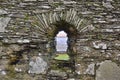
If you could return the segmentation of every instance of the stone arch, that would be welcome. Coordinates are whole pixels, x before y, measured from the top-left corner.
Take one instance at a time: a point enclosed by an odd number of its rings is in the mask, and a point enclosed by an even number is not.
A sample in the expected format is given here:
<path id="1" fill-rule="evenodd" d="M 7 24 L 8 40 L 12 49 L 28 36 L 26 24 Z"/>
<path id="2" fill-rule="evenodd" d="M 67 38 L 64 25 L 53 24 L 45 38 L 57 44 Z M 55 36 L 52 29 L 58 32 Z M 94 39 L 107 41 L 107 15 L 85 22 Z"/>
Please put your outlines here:
<path id="1" fill-rule="evenodd" d="M 74 58 L 73 56 L 77 53 L 76 45 L 75 44 L 81 33 L 84 33 L 94 29 L 93 25 L 92 25 L 90 20 L 85 18 L 80 17 L 79 14 L 80 16 L 79 12 L 74 9 L 68 9 L 70 10 L 55 11 L 51 11 L 43 13 L 35 13 L 34 16 L 35 23 L 34 21 L 33 26 L 34 26 L 39 30 L 41 37 L 39 38 L 43 39 L 47 39 L 49 47 L 48 49 L 48 53 L 50 53 L 50 55 L 54 55 L 55 51 L 56 51 L 55 49 L 54 38 L 59 31 L 61 30 L 65 31 L 68 35 L 68 48 L 67 52 L 70 57 L 71 55 L 71 59 L 72 57 L 73 59 L 72 61 L 74 65 Z"/>
<path id="2" fill-rule="evenodd" d="M 90 25 L 91 21 L 84 18 L 81 18 L 77 15 L 79 15 L 77 11 L 74 9 L 68 9 L 70 10 L 55 11 L 50 11 L 45 13 L 35 14 L 34 20 L 35 19 L 36 19 L 36 23 L 32 26 L 35 26 L 39 28 L 41 36 L 42 36 L 46 37 L 45 36 L 50 39 L 54 37 L 55 37 L 55 35 L 59 32 L 57 31 L 63 30 L 69 35 L 67 36 L 71 38 L 74 37 L 74 38 L 78 36 L 76 35 L 82 32 L 84 32 L 91 26 L 87 26 Z"/>

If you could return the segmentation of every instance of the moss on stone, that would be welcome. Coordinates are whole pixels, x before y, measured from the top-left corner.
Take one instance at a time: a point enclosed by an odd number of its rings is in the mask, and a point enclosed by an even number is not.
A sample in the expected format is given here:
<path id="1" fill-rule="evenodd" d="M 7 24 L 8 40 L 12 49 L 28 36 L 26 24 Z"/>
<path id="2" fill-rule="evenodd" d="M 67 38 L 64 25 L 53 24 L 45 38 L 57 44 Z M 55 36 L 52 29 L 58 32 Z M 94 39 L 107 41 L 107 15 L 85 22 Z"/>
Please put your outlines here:
<path id="1" fill-rule="evenodd" d="M 14 66 L 12 65 L 8 65 L 7 70 L 9 71 L 7 75 L 9 78 L 15 78 L 16 74 L 15 69 L 14 71 Z"/>
<path id="2" fill-rule="evenodd" d="M 67 55 L 69 54 L 58 54 L 56 55 L 58 56 L 53 59 L 60 60 L 66 60 L 66 61 L 70 59 L 71 58 Z"/>

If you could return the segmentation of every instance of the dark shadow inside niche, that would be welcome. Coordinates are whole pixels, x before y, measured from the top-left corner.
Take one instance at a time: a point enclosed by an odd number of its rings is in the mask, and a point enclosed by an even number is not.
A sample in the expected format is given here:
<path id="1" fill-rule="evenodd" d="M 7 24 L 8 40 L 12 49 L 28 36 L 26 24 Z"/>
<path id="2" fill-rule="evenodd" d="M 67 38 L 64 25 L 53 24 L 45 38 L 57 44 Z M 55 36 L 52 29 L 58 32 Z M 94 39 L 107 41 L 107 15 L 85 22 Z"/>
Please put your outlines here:
<path id="1" fill-rule="evenodd" d="M 53 35 L 49 36 L 50 51 L 51 55 L 53 54 L 54 56 L 54 53 L 62 53 L 60 52 L 65 53 L 72 57 L 74 55 L 75 51 L 73 49 L 75 46 L 76 39 L 78 34 L 78 32 L 74 25 L 72 25 L 72 24 L 65 21 L 66 20 L 61 20 L 59 21 L 58 21 L 52 24 L 51 26 L 53 26 L 54 30 L 53 28 L 52 32 L 48 33 L 49 34 L 53 33 L 51 34 Z M 60 35 L 63 34 L 63 36 Z"/>

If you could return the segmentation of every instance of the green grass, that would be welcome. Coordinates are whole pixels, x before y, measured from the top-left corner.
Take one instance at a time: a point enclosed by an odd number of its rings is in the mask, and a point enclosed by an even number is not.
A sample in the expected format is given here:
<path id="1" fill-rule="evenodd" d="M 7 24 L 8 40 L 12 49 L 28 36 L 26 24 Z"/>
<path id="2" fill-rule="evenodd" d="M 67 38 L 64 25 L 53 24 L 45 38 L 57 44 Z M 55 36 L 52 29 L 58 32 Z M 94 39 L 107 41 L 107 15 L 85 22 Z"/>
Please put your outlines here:
<path id="1" fill-rule="evenodd" d="M 64 54 L 60 53 L 62 54 L 58 54 L 56 55 L 58 56 L 53 59 L 60 60 L 64 60 L 68 61 L 70 58 L 68 54 Z"/>

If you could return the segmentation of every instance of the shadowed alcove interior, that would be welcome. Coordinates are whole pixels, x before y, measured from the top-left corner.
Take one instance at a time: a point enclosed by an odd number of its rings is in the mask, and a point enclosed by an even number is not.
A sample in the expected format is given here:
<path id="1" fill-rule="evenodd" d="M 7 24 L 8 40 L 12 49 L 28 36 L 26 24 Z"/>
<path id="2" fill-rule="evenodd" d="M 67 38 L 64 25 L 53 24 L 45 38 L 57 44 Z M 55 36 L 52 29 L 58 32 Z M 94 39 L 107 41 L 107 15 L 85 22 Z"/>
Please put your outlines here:
<path id="1" fill-rule="evenodd" d="M 52 24 L 54 25 L 53 37 L 57 36 L 55 35 L 58 34 L 59 31 L 65 31 L 63 32 L 67 33 L 68 38 L 76 38 L 77 36 L 77 32 L 78 32 L 74 26 L 75 25 L 73 25 L 69 23 L 64 20 L 59 20 L 61 21 L 55 21 L 57 22 Z"/>
<path id="2" fill-rule="evenodd" d="M 57 65 L 54 64 L 55 66 L 63 68 L 66 67 L 70 68 L 70 70 L 74 71 L 75 61 L 74 57 L 76 52 L 74 52 L 73 48 L 75 45 L 76 40 L 78 33 L 78 32 L 75 27 L 75 26 L 69 23 L 64 20 L 59 20 L 52 24 L 52 26 L 54 26 L 53 30 L 49 33 L 53 33 L 52 34 L 50 37 L 51 42 L 53 42 L 52 44 L 55 46 L 50 48 L 52 49 L 50 50 L 53 50 L 51 53 L 57 57 L 53 58 L 56 60 Z M 64 40 L 62 40 L 61 39 L 60 44 L 57 44 L 56 39 L 56 37 L 60 38 L 63 37 L 64 35 Z M 59 49 L 58 51 L 56 47 L 59 47 Z M 58 61 L 60 60 L 61 62 Z M 62 35 L 59 35 L 60 34 Z M 68 45 L 65 45 L 66 44 Z"/>
<path id="3" fill-rule="evenodd" d="M 51 24 L 54 26 L 54 30 L 55 31 L 49 32 L 53 34 L 52 36 L 53 40 L 55 39 L 56 35 L 60 33 L 62 30 L 67 36 L 65 37 L 69 38 L 67 40 L 67 48 L 68 52 L 73 53 L 73 49 L 72 51 L 73 48 L 72 48 L 75 43 L 76 39 L 78 33 L 76 32 L 78 32 L 74 26 L 74 25 L 71 24 L 63 20 L 59 20 L 61 21 L 56 21 L 58 22 Z M 53 45 L 56 46 L 56 44 Z M 56 43 L 55 41 L 54 43 Z M 52 32 L 53 32 L 54 33 L 52 33 Z M 64 46 L 63 45 L 63 47 L 64 47 Z"/>

